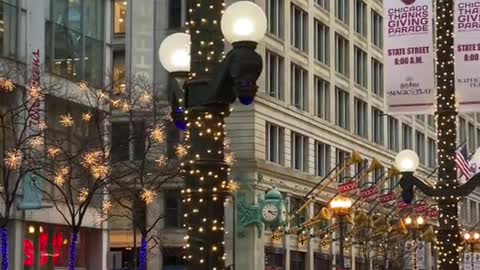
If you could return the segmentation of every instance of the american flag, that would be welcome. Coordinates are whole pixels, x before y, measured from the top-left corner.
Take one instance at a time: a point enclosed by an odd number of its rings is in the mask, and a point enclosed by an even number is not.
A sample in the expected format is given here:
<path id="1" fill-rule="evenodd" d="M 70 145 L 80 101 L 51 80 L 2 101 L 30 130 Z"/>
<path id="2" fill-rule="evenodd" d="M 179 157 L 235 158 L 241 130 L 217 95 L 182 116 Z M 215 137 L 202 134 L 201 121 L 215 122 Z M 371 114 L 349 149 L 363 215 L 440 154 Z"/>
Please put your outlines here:
<path id="1" fill-rule="evenodd" d="M 455 160 L 457 167 L 457 171 L 459 172 L 459 176 L 463 177 L 467 182 L 472 176 L 472 172 L 470 166 L 470 158 L 469 158 L 467 149 L 466 145 L 463 145 L 458 151 L 457 149 Z"/>

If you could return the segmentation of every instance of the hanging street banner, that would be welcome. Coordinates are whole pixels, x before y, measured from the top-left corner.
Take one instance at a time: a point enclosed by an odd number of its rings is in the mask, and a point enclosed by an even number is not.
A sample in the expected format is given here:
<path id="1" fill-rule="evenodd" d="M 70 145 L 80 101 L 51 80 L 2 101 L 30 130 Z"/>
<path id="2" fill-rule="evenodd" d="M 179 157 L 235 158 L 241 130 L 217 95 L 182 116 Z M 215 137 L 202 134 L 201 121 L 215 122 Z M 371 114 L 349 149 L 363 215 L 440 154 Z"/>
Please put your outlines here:
<path id="1" fill-rule="evenodd" d="M 384 87 L 386 91 L 386 97 L 388 113 L 400 113 L 404 114 L 425 113 L 433 111 L 434 101 L 436 95 L 434 81 L 433 21 L 432 14 L 432 0 L 389 0 L 384 2 L 384 74 Z"/>
<path id="2" fill-rule="evenodd" d="M 474 268 L 476 270 L 480 269 L 480 253 L 473 253 L 473 256 L 472 256 Z"/>
<path id="3" fill-rule="evenodd" d="M 465 254 L 464 252 L 463 265 L 463 270 L 473 270 L 472 265 L 473 257 L 472 259 L 473 254 L 468 252 L 466 252 Z"/>
<path id="4" fill-rule="evenodd" d="M 404 257 L 405 261 L 406 269 L 425 269 L 425 244 L 423 241 L 409 240 L 405 242 L 405 253 Z"/>
<path id="5" fill-rule="evenodd" d="M 479 104 L 480 106 L 480 43 L 480 0 L 455 0 L 455 66 L 456 94 L 459 105 L 459 111 L 466 112 L 480 111 Z"/>

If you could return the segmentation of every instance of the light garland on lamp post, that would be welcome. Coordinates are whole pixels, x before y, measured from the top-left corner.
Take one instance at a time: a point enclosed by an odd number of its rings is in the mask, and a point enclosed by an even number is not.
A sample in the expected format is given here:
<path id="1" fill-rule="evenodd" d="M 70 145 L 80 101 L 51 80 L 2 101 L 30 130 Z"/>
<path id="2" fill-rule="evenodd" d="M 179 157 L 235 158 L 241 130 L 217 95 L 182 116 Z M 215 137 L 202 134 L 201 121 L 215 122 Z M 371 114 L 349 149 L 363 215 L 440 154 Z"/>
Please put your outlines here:
<path id="1" fill-rule="evenodd" d="M 229 183 L 230 166 L 227 161 L 233 158 L 225 156 L 224 142 L 226 137 L 224 118 L 230 114 L 229 106 L 238 98 L 241 103 L 247 105 L 253 102 L 257 89 L 256 82 L 262 70 L 262 58 L 255 51 L 257 43 L 266 33 L 267 19 L 262 9 L 254 3 L 249 1 L 236 2 L 223 11 L 225 5 L 222 0 L 192 0 L 189 5 L 187 26 L 188 34 L 175 34 L 177 38 L 167 37 L 161 45 L 159 53 L 162 64 L 175 79 L 170 87 L 170 104 L 172 108 L 172 118 L 179 129 L 186 130 L 185 141 L 187 161 L 179 165 L 184 178 L 185 187 L 182 191 L 182 201 L 184 205 L 184 227 L 188 232 L 185 256 L 190 270 L 225 270 L 224 205 L 230 192 Z M 223 51 L 224 45 L 223 35 L 232 43 L 233 49 L 225 55 Z M 189 44 L 189 48 L 185 49 L 185 44 Z"/>

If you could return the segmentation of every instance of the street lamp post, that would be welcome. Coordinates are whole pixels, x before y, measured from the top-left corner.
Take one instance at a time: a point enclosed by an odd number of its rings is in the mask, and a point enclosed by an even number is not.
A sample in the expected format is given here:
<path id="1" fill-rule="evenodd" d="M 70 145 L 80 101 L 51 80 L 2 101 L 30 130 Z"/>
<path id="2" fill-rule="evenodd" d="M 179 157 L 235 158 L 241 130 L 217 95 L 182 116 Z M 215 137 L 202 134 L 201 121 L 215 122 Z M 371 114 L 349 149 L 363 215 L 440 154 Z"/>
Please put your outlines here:
<path id="1" fill-rule="evenodd" d="M 188 161 L 179 165 L 184 178 L 184 188 L 182 192 L 182 200 L 184 207 L 184 226 L 188 231 L 185 257 L 189 270 L 225 270 L 224 204 L 229 194 L 228 186 L 230 167 L 226 161 L 224 148 L 225 128 L 224 118 L 230 114 L 230 106 L 237 98 L 243 104 L 247 105 L 253 102 L 257 89 L 256 82 L 262 70 L 262 58 L 255 51 L 258 41 L 264 36 L 267 26 L 267 19 L 262 9 L 251 1 L 238 1 L 226 8 L 222 15 L 222 11 L 225 6 L 222 0 L 190 0 L 187 23 L 190 42 L 167 38 L 161 46 L 160 59 L 164 67 L 174 76 L 180 72 L 190 72 L 184 86 L 176 88 L 170 95 L 170 104 L 172 108 L 172 116 L 177 127 L 186 130 L 185 139 Z M 233 44 L 233 49 L 224 55 L 224 37 Z M 190 43 L 190 53 L 186 56 L 181 51 L 176 55 L 177 49 Z"/>
<path id="2" fill-rule="evenodd" d="M 437 121 L 438 161 L 439 165 L 438 178 L 435 187 L 431 187 L 413 176 L 413 171 L 406 171 L 401 182 L 404 199 L 407 203 L 413 199 L 413 186 L 417 186 L 425 195 L 434 197 L 438 204 L 440 215 L 437 237 L 438 241 L 439 265 L 441 270 L 459 269 L 459 250 L 461 243 L 458 221 L 458 203 L 462 197 L 471 192 L 480 182 L 480 176 L 471 180 L 465 185 L 459 186 L 457 179 L 455 164 L 456 138 L 456 119 L 457 115 L 455 91 L 454 44 L 454 0 L 436 0 L 436 52 L 437 106 L 436 111 Z"/>
<path id="3" fill-rule="evenodd" d="M 350 198 L 341 196 L 337 196 L 330 201 L 330 208 L 338 219 L 339 231 L 339 256 L 337 270 L 343 270 L 345 267 L 344 251 L 345 223 L 345 217 L 349 215 L 352 207 L 352 202 Z"/>
<path id="4" fill-rule="evenodd" d="M 470 247 L 471 254 L 472 256 L 470 257 L 471 263 L 471 269 L 474 269 L 474 258 L 473 258 L 475 247 L 476 244 L 480 243 L 480 233 L 476 232 L 472 234 L 470 232 L 466 232 L 463 236 L 465 244 L 468 244 Z M 467 249 L 465 246 L 465 251 L 466 253 Z"/>

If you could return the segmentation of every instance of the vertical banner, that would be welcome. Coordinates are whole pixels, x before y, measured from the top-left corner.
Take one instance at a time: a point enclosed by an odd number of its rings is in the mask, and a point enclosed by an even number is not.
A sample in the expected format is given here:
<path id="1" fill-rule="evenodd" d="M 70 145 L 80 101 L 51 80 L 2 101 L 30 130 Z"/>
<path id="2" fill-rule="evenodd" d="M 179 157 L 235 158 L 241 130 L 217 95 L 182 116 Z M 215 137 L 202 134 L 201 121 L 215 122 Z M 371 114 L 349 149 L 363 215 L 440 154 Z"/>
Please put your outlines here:
<path id="1" fill-rule="evenodd" d="M 435 98 L 434 67 L 433 34 L 432 0 L 389 0 L 384 2 L 384 64 L 386 99 L 389 113 L 424 113 L 433 111 L 433 107 Z"/>
<path id="2" fill-rule="evenodd" d="M 459 110 L 465 112 L 480 111 L 480 47 L 480 0 L 455 0 L 455 69 L 456 91 L 457 99 L 460 105 Z"/>
<path id="3" fill-rule="evenodd" d="M 472 259 L 473 259 L 474 270 L 480 270 L 480 253 L 473 253 Z"/>
<path id="4" fill-rule="evenodd" d="M 405 244 L 405 254 L 404 258 L 406 267 L 406 269 L 425 269 L 425 243 L 421 241 L 412 240 L 408 240 Z"/>
<path id="5" fill-rule="evenodd" d="M 463 265 L 463 270 L 473 270 L 472 267 L 472 262 L 473 258 L 472 257 L 472 253 L 470 253 L 466 252 L 465 254 L 464 252 Z"/>

